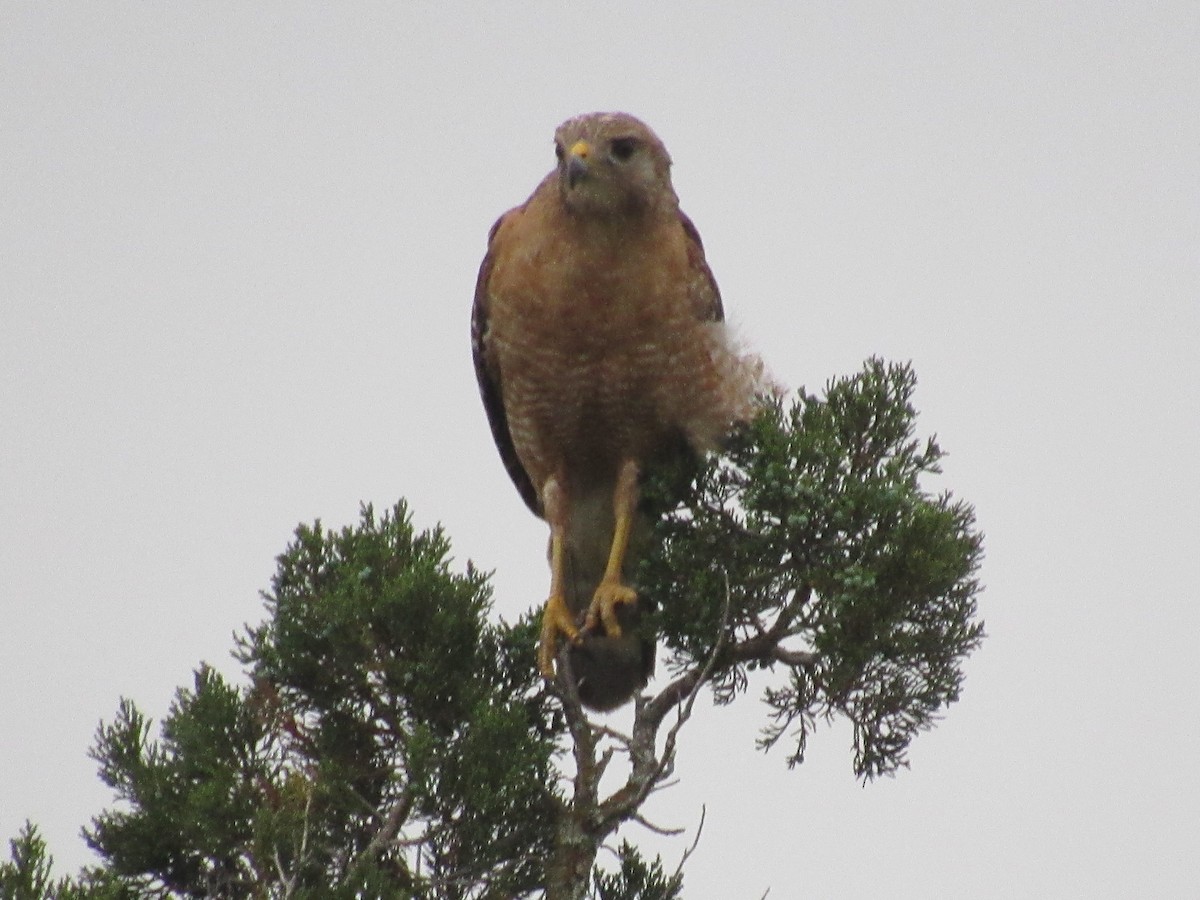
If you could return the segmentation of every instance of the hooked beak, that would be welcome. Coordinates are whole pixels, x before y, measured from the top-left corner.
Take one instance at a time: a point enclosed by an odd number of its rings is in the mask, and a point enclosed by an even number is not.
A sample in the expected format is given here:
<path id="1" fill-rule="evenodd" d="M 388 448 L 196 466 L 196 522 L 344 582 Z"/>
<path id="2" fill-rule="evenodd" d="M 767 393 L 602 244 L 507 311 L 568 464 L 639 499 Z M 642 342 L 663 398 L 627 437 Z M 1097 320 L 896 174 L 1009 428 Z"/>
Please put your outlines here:
<path id="1" fill-rule="evenodd" d="M 588 174 L 588 159 L 591 149 L 587 142 L 582 140 L 576 142 L 569 150 L 566 166 L 566 176 L 569 187 L 573 187 Z"/>

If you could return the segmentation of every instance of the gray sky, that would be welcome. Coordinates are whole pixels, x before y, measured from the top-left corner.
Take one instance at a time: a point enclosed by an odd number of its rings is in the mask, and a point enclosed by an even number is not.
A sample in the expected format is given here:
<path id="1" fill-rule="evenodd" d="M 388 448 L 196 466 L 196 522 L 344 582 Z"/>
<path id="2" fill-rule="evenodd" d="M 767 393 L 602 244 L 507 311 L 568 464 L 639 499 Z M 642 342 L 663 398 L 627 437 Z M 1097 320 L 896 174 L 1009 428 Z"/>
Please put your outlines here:
<path id="1" fill-rule="evenodd" d="M 496 569 L 497 613 L 511 617 L 545 596 L 544 526 L 526 512 L 499 464 L 476 393 L 466 336 L 474 277 L 493 218 L 525 197 L 551 164 L 554 125 L 583 110 L 624 109 L 649 121 L 671 149 L 681 202 L 700 227 L 731 318 L 787 385 L 817 388 L 874 354 L 915 364 L 920 425 L 951 453 L 939 484 L 974 503 L 988 540 L 981 607 L 991 637 L 969 664 L 965 695 L 937 728 L 914 743 L 911 770 L 863 789 L 851 774 L 848 729 L 821 731 L 803 768 L 752 750 L 763 712 L 754 699 L 700 713 L 684 734 L 676 787 L 656 795 L 645 811 L 658 825 L 693 827 L 707 804 L 705 833 L 686 870 L 689 897 L 932 897 L 1179 897 L 1200 895 L 1200 681 L 1196 669 L 1200 392 L 1200 12 L 1194 3 L 762 4 L 754 14 L 733 4 L 479 4 L 249 5 L 21 4 L 0 3 L 0 840 L 30 817 L 43 827 L 58 861 L 72 870 L 89 858 L 77 830 L 110 801 L 85 750 L 124 695 L 158 718 L 201 659 L 234 676 L 231 634 L 263 616 L 259 594 L 298 521 L 353 522 L 361 501 L 411 500 L 419 525 L 445 524 L 459 561 Z M 674 863 L 692 838 L 662 840 L 631 826 L 626 835 Z"/>

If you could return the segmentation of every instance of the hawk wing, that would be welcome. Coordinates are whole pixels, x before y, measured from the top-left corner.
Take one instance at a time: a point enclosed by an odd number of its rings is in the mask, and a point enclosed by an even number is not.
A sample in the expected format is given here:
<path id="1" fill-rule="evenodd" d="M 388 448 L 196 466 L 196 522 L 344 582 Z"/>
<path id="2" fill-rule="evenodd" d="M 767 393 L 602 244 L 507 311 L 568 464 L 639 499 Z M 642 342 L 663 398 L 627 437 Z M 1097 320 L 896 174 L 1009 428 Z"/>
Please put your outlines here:
<path id="1" fill-rule="evenodd" d="M 685 213 L 679 211 L 680 223 L 688 239 L 687 248 L 689 264 L 693 276 L 691 292 L 697 318 L 703 321 L 724 322 L 724 312 L 720 293 L 713 275 L 706 261 L 702 241 L 695 225 Z"/>
<path id="2" fill-rule="evenodd" d="M 516 452 L 509 428 L 502 390 L 501 372 L 488 350 L 489 299 L 488 286 L 494 260 L 491 244 L 507 213 L 495 222 L 488 234 L 488 248 L 478 273 L 471 319 L 471 332 L 473 363 L 482 400 L 494 440 L 505 468 L 524 502 L 535 515 L 543 518 L 543 511 L 537 491 Z"/>
<path id="3" fill-rule="evenodd" d="M 479 389 L 494 440 L 505 468 L 527 507 L 537 516 L 544 517 L 542 505 L 536 488 L 517 454 L 509 428 L 503 393 L 502 374 L 488 350 L 489 298 L 489 281 L 494 261 L 492 241 L 509 212 L 496 221 L 488 233 L 488 247 L 477 277 L 471 321 L 472 356 Z M 706 260 L 700 235 L 694 224 L 687 215 L 679 211 L 679 222 L 686 235 L 689 265 L 692 273 L 691 294 L 696 317 L 703 321 L 724 321 L 724 311 L 719 289 Z"/>

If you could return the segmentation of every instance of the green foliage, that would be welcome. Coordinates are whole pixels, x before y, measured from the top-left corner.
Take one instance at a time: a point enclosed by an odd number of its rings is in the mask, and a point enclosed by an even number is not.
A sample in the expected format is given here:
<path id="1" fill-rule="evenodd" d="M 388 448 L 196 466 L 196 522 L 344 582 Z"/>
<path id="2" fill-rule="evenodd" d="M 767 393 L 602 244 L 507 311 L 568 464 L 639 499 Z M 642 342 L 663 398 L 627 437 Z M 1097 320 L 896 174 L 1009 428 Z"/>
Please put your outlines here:
<path id="1" fill-rule="evenodd" d="M 912 370 L 871 359 L 859 374 L 830 383 L 824 399 L 802 393 L 788 408 L 775 401 L 715 459 L 656 474 L 646 489 L 647 508 L 665 509 L 638 579 L 679 678 L 639 708 L 632 736 L 623 738 L 635 774 L 607 799 L 595 792 L 612 752 L 598 749 L 597 740 L 622 736 L 590 727 L 579 711 L 552 699 L 536 673 L 537 614 L 512 625 L 489 624 L 490 586 L 477 570 L 451 571 L 448 542 L 440 530 L 416 532 L 403 502 L 380 517 L 367 505 L 357 526 L 336 531 L 302 525 L 281 557 L 266 600 L 267 619 L 240 637 L 235 656 L 247 668 L 248 684 L 234 685 L 205 665 L 177 695 L 157 734 L 132 700 L 122 700 L 112 722 L 100 726 L 92 754 L 117 801 L 84 831 L 103 866 L 55 883 L 44 843 L 31 825 L 12 841 L 11 862 L 0 864 L 0 897 L 24 900 L 112 900 L 137 897 L 484 898 L 591 895 L 598 900 L 670 900 L 681 895 L 681 880 L 623 843 L 616 872 L 593 868 L 596 850 L 670 769 L 678 722 L 663 742 L 657 725 L 694 686 L 708 680 L 718 702 L 729 703 L 748 688 L 750 669 L 766 669 L 764 749 L 791 735 L 790 764 L 800 763 L 816 721 L 845 715 L 854 725 L 854 770 L 868 779 L 904 766 L 909 745 L 960 694 L 963 660 L 983 639 L 975 602 L 982 545 L 969 505 L 926 489 L 943 456 L 935 441 L 915 440 Z M 553 757 L 569 731 L 580 773 L 571 797 L 562 796 Z M 571 884 L 545 884 L 557 853 Z"/>
<path id="2" fill-rule="evenodd" d="M 0 897 L 4 900 L 123 900 L 131 896 L 110 874 L 99 871 L 85 871 L 76 879 L 65 878 L 55 881 L 52 877 L 53 858 L 48 853 L 45 842 L 35 826 L 27 822 L 17 837 L 10 840 L 10 861 L 0 863 Z"/>
<path id="3" fill-rule="evenodd" d="M 619 849 L 620 865 L 618 871 L 611 873 L 596 871 L 594 877 L 594 900 L 676 900 L 682 896 L 682 873 L 666 876 L 659 859 L 649 863 L 645 862 L 635 848 L 624 840 Z"/>
<path id="4" fill-rule="evenodd" d="M 333 532 L 303 525 L 283 556 L 266 600 L 270 617 L 241 640 L 237 656 L 247 665 L 252 686 L 239 690 L 206 666 L 197 671 L 193 689 L 180 691 L 162 727 L 161 741 L 150 741 L 150 724 L 132 703 L 123 700 L 114 723 L 101 727 L 93 754 L 122 805 L 99 816 L 86 836 L 114 872 L 142 896 L 443 897 L 505 897 L 526 894 L 542 881 L 541 861 L 550 853 L 555 798 L 551 762 L 557 717 L 548 710 L 532 664 L 533 631 L 528 621 L 513 629 L 486 625 L 489 589 L 480 573 L 453 574 L 447 565 L 449 546 L 440 531 L 416 534 L 403 504 L 380 519 L 366 506 L 359 527 Z"/>
<path id="5" fill-rule="evenodd" d="M 51 878 L 52 858 L 48 855 L 45 843 L 35 827 L 27 821 L 16 839 L 10 840 L 11 862 L 0 864 L 0 897 L 22 900 L 52 896 L 52 883 Z"/>
<path id="6" fill-rule="evenodd" d="M 150 723 L 131 701 L 122 700 L 115 722 L 100 727 L 92 754 L 100 765 L 100 775 L 126 807 L 101 813 L 87 832 L 88 843 L 110 861 L 112 871 L 145 888 L 157 883 L 184 893 L 229 893 L 253 883 L 256 865 L 242 853 L 252 837 L 255 813 L 269 766 L 258 726 L 239 693 L 212 670 L 204 666 L 195 673 L 193 690 L 180 689 L 163 726 L 162 742 L 150 741 Z"/>
<path id="7" fill-rule="evenodd" d="M 350 788 L 339 797 L 321 797 L 342 824 L 330 846 L 362 853 L 363 819 L 379 809 L 411 808 L 402 834 L 423 848 L 421 858 L 399 864 L 400 853 L 376 854 L 376 864 L 391 855 L 404 873 L 424 867 L 428 883 L 485 881 L 514 890 L 539 879 L 538 852 L 550 839 L 550 760 L 555 732 L 532 662 L 532 649 L 512 655 L 513 635 L 484 621 L 490 592 L 484 577 L 470 567 L 464 576 L 449 572 L 448 543 L 440 531 L 415 534 L 403 506 L 377 524 L 367 507 L 361 527 L 333 534 L 302 527 L 280 564 L 267 600 L 271 620 L 251 633 L 241 652 L 259 683 L 270 686 L 275 712 L 301 729 L 316 764 L 318 785 L 327 780 Z M 523 638 L 531 635 L 528 622 L 519 629 Z"/>
<path id="8" fill-rule="evenodd" d="M 800 763 L 816 719 L 844 714 L 855 726 L 855 772 L 869 779 L 904 765 L 910 740 L 959 695 L 962 662 L 982 639 L 982 626 L 975 618 L 982 544 L 970 506 L 945 494 L 928 494 L 923 479 L 940 471 L 941 450 L 934 440 L 916 441 L 912 397 L 916 379 L 909 367 L 872 359 L 858 375 L 829 383 L 824 401 L 802 392 L 787 410 L 776 400 L 696 476 L 692 492 L 658 524 L 655 550 L 639 572 L 642 587 L 661 602 L 660 624 L 677 668 L 702 665 L 718 648 L 712 680 L 718 702 L 729 702 L 747 687 L 747 668 L 783 670 L 784 680 L 767 688 L 764 699 L 773 712 L 760 744 L 769 748 L 791 729 L 797 741 L 789 764 Z"/>

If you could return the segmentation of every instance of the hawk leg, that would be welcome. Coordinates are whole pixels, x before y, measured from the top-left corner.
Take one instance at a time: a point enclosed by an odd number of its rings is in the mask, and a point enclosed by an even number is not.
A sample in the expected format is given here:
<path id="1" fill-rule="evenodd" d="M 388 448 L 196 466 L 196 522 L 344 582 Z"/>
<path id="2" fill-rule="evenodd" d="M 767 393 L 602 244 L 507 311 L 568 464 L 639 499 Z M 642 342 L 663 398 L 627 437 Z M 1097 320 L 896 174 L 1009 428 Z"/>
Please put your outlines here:
<path id="1" fill-rule="evenodd" d="M 541 674 L 548 679 L 552 679 L 555 673 L 554 662 L 557 651 L 558 638 L 561 634 L 574 643 L 579 641 L 580 633 L 566 599 L 564 586 L 566 501 L 557 479 L 551 477 L 543 487 L 543 503 L 551 529 L 550 555 L 551 569 L 551 584 L 550 595 L 544 607 L 538 651 L 538 663 Z"/>
<path id="2" fill-rule="evenodd" d="M 637 463 L 627 459 L 619 470 L 613 496 L 614 530 L 610 553 L 604 574 L 594 594 L 585 622 L 585 630 L 591 631 L 602 625 L 605 634 L 613 638 L 621 636 L 622 630 L 617 617 L 617 609 L 620 605 L 637 603 L 637 595 L 635 590 L 622 582 L 622 575 L 631 530 L 633 526 L 638 496 L 637 482 L 639 473 Z"/>

